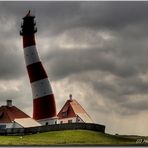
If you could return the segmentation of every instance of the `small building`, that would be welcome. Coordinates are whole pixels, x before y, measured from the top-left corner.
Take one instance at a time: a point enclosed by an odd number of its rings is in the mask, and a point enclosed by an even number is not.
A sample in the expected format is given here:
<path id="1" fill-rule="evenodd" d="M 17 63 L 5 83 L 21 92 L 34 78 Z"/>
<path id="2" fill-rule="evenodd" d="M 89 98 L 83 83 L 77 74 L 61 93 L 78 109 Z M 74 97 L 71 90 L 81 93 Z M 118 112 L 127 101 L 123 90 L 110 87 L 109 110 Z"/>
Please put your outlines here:
<path id="1" fill-rule="evenodd" d="M 29 127 L 40 126 L 40 124 L 36 121 L 32 119 L 32 118 L 16 107 L 12 105 L 12 100 L 7 100 L 7 104 L 5 106 L 1 106 L 0 109 L 0 129 L 11 128 L 22 128 Z"/>
<path id="2" fill-rule="evenodd" d="M 72 95 L 70 95 L 70 99 L 66 101 L 66 102 L 60 111 L 57 116 L 58 118 L 58 123 L 62 124 L 63 123 L 76 123 L 80 122 L 84 123 L 82 122 L 87 123 L 93 123 L 92 119 L 91 118 L 81 105 L 74 99 L 72 99 Z"/>

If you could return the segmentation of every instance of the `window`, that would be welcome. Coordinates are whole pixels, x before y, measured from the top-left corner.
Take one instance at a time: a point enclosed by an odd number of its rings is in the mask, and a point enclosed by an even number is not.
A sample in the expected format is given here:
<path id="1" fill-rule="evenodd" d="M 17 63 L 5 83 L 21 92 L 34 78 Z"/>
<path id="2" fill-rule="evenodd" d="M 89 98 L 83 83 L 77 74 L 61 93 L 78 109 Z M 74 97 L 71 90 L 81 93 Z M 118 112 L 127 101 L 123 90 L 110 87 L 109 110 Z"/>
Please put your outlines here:
<path id="1" fill-rule="evenodd" d="M 60 121 L 60 124 L 64 123 L 62 122 L 64 121 Z"/>
<path id="2" fill-rule="evenodd" d="M 2 118 L 4 114 L 4 112 L 0 112 L 0 118 Z"/>
<path id="3" fill-rule="evenodd" d="M 57 121 L 55 121 L 55 124 L 57 124 Z"/>
<path id="4" fill-rule="evenodd" d="M 5 129 L 6 127 L 6 125 L 0 125 L 0 129 Z"/>
<path id="5" fill-rule="evenodd" d="M 72 123 L 72 120 L 68 120 L 68 123 Z"/>
<path id="6" fill-rule="evenodd" d="M 67 117 L 67 112 L 62 112 L 62 116 L 65 117 Z"/>
<path id="7" fill-rule="evenodd" d="M 45 125 L 46 125 L 47 127 L 48 123 L 47 121 Z"/>

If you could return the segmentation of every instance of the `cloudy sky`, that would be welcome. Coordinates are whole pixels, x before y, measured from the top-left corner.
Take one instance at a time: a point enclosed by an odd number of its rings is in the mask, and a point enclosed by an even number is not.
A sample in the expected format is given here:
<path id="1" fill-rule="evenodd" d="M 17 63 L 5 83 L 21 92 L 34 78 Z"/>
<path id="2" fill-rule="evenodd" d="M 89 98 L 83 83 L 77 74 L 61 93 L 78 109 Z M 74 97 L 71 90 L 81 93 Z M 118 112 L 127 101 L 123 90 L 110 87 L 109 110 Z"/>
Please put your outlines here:
<path id="1" fill-rule="evenodd" d="M 128 2 L 122 1 L 109 2 L 105 1 L 87 2 L 50 2 L 1 2 L 0 3 L 0 105 L 3 105 L 7 99 L 12 99 L 14 104 L 28 114 L 32 116 L 32 95 L 29 80 L 26 69 L 23 53 L 22 39 L 19 33 L 22 19 L 30 8 L 32 12 L 36 17 L 38 31 L 36 35 L 37 46 L 40 57 L 48 74 L 55 95 L 58 112 L 67 99 L 69 99 L 69 93 L 73 94 L 73 96 L 87 111 L 95 122 L 106 125 L 106 132 L 110 133 L 147 135 L 148 126 L 148 2 Z"/>

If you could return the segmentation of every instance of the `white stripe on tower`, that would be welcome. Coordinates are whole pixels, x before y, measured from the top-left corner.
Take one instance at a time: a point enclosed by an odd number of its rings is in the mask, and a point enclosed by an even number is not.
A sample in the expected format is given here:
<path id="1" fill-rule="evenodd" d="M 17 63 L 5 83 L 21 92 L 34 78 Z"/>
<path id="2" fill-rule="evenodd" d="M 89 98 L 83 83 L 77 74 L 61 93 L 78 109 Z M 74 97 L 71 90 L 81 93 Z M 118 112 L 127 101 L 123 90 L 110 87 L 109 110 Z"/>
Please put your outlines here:
<path id="1" fill-rule="evenodd" d="M 27 66 L 34 63 L 39 62 L 40 62 L 40 61 L 37 51 L 36 46 L 32 45 L 34 46 L 29 46 L 25 48 L 24 49 L 24 55 L 25 61 Z"/>
<path id="2" fill-rule="evenodd" d="M 35 38 L 34 33 L 36 32 L 34 20 L 34 16 L 30 16 L 30 11 L 23 19 L 24 21 L 22 27 L 21 35 L 23 36 L 23 41 L 24 53 L 25 61 L 29 77 L 31 85 L 33 98 L 33 118 L 37 120 L 38 120 L 55 117 L 56 115 L 56 110 L 54 97 L 51 86 L 49 82 L 48 77 L 40 60 L 38 55 L 35 42 Z"/>
<path id="3" fill-rule="evenodd" d="M 42 79 L 38 81 L 36 81 L 32 83 L 31 84 L 33 97 L 34 99 L 39 98 L 41 98 L 48 95 L 53 94 L 51 87 L 47 78 L 46 79 Z"/>

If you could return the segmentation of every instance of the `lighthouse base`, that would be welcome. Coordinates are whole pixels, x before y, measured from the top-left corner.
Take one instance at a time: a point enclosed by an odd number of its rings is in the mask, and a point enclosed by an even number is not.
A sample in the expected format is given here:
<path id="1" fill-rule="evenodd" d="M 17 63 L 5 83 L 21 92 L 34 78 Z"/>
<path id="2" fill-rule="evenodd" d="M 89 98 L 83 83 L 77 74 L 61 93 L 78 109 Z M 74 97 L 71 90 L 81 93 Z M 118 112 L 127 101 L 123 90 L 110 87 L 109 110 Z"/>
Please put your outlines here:
<path id="1" fill-rule="evenodd" d="M 50 125 L 57 124 L 57 122 L 58 118 L 56 117 L 51 117 L 53 118 L 49 118 L 38 120 L 37 120 L 42 126 L 46 125 Z"/>

